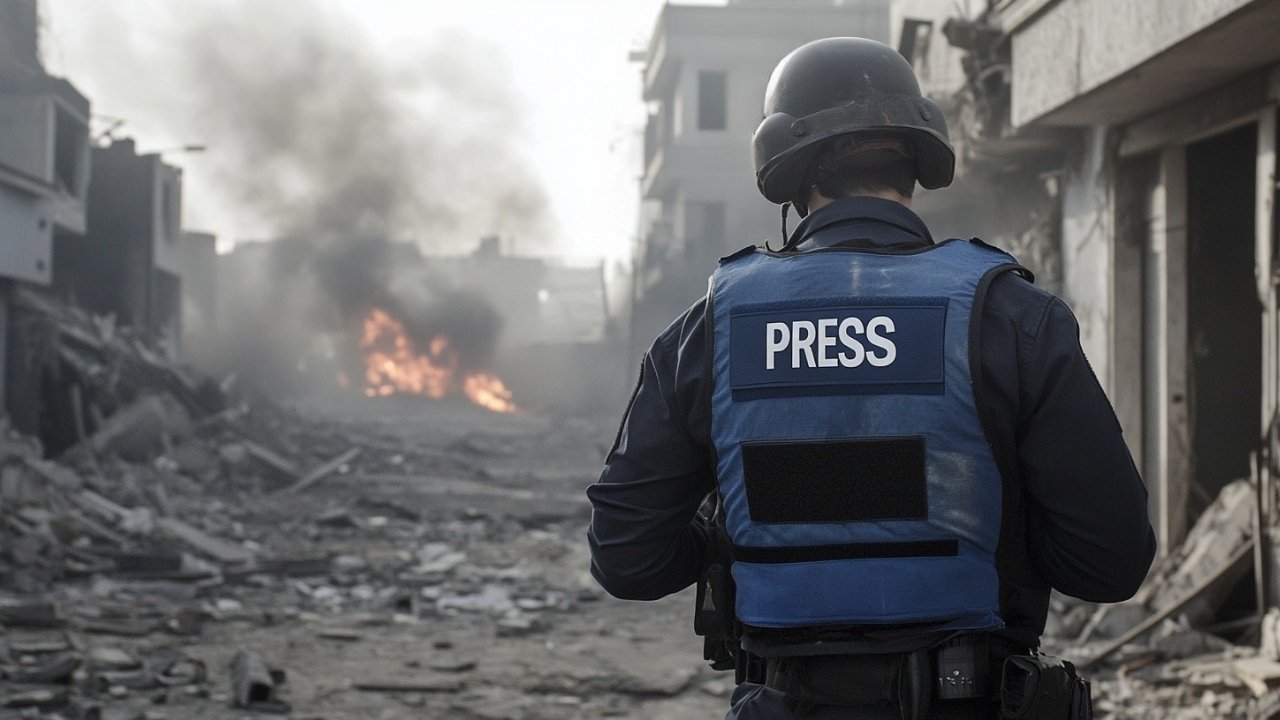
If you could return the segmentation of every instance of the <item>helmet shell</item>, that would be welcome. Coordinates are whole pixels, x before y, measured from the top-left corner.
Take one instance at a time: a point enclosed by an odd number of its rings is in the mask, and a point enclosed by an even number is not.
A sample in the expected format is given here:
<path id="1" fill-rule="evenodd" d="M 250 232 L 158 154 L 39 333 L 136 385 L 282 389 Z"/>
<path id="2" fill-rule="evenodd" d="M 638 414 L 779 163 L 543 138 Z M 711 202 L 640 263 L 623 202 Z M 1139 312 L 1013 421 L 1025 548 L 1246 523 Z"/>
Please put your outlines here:
<path id="1" fill-rule="evenodd" d="M 866 38 L 838 37 L 812 41 L 791 52 L 776 66 L 766 89 L 763 120 L 753 135 L 753 151 L 758 187 L 765 197 L 775 203 L 803 200 L 805 177 L 830 146 L 830 141 L 863 133 L 873 136 L 899 135 L 908 140 L 917 163 L 917 178 L 922 187 L 931 189 L 949 186 L 954 175 L 955 155 L 949 140 L 946 120 L 938 105 L 922 95 L 911 65 L 894 48 Z"/>

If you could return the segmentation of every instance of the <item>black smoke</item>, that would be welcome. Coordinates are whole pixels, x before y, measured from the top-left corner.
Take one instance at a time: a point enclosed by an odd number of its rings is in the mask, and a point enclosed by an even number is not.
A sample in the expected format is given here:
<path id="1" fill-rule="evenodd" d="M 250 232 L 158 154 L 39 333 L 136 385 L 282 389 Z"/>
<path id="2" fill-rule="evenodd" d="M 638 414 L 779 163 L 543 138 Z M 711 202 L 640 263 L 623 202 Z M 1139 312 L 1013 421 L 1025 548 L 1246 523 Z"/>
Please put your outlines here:
<path id="1" fill-rule="evenodd" d="M 528 139 L 521 122 L 521 102 L 500 49 L 458 32 L 423 32 L 429 38 L 408 62 L 392 63 L 361 28 L 361 17 L 294 0 L 187 0 L 150 6 L 154 13 L 147 26 L 168 36 L 143 43 L 123 31 L 134 20 L 101 4 L 103 54 L 138 67 L 132 78 L 116 76 L 116 82 L 153 83 L 176 137 L 197 138 L 210 148 L 200 167 L 214 169 L 205 187 L 220 193 L 227 211 L 255 219 L 268 243 L 247 246 L 221 262 L 218 357 L 203 359 L 219 369 L 246 373 L 274 391 L 296 389 L 298 373 L 350 353 L 361 318 L 374 306 L 398 316 L 423 343 L 435 334 L 448 334 L 466 366 L 480 368 L 491 359 L 502 323 L 495 310 L 479 296 L 460 291 L 446 273 L 434 272 L 416 254 L 467 251 L 481 235 L 495 233 L 517 238 L 527 246 L 546 245 L 555 231 L 545 195 L 519 149 Z"/>

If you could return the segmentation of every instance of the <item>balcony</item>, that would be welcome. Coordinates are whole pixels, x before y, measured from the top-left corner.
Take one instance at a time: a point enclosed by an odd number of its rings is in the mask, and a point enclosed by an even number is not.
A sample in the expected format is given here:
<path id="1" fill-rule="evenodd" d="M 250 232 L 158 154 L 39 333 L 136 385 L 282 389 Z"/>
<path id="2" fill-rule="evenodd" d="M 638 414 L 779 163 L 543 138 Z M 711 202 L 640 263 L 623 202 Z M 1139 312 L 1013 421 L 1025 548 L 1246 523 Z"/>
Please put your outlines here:
<path id="1" fill-rule="evenodd" d="M 85 229 L 86 199 L 89 171 L 88 102 L 68 82 L 16 65 L 0 71 L 0 126 L 6 130 L 0 137 L 0 213 L 6 233 L 0 248 L 0 276 L 43 284 L 51 281 L 52 247 L 54 233 L 83 234 Z"/>
<path id="2" fill-rule="evenodd" d="M 1082 125 L 1123 123 L 1177 103 L 1257 68 L 1280 60 L 1280 4 L 1263 0 L 1126 0 L 1003 0 L 995 3 L 995 22 L 1012 35 L 1012 120 L 1015 127 L 1035 123 L 1045 125 Z"/>

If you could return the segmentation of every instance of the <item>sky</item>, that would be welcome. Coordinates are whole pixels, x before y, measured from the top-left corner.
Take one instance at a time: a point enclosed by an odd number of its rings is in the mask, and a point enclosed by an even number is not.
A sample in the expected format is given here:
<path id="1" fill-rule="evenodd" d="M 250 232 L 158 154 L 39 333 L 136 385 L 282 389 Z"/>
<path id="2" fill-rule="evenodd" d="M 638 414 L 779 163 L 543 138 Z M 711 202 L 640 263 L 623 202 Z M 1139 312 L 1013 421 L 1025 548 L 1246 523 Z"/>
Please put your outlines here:
<path id="1" fill-rule="evenodd" d="M 234 55 L 236 43 L 288 32 L 289 14 L 317 13 L 342 30 L 343 41 L 352 43 L 393 72 L 411 73 L 429 49 L 455 40 L 468 43 L 470 57 L 484 59 L 484 73 L 505 73 L 514 117 L 487 121 L 510 141 L 515 164 L 523 163 L 543 189 L 550 219 L 540 230 L 494 226 L 517 250 L 624 262 L 630 255 L 636 229 L 640 141 L 646 111 L 640 98 L 640 65 L 627 59 L 631 51 L 645 47 L 663 0 L 462 0 L 255 0 L 283 11 L 264 17 L 264 35 L 229 31 L 224 44 Z M 95 115 L 125 120 L 117 134 L 135 137 L 140 151 L 157 151 L 199 142 L 209 145 L 203 154 L 166 153 L 166 159 L 184 167 L 184 225 L 217 233 L 223 251 L 239 240 L 269 237 L 276 231 L 271 220 L 228 187 L 237 181 L 225 166 L 232 153 L 199 133 L 209 109 L 185 102 L 190 75 L 179 81 L 170 70 L 185 52 L 180 27 L 189 30 L 194 17 L 215 17 L 220 13 L 242 13 L 247 3 L 228 0 L 110 0 L 43 0 L 43 56 L 50 72 L 69 78 L 92 102 Z M 454 118 L 424 97 L 419 106 L 423 123 L 444 121 L 444 128 L 464 129 L 474 121 L 463 112 Z M 459 226 L 458 232 L 477 236 L 453 238 L 443 250 L 461 253 L 471 246 L 485 227 Z M 485 191 L 472 189 L 437 199 L 450 207 L 470 208 Z M 471 68 L 456 68 L 463 84 Z M 93 125 L 101 129 L 108 120 L 100 116 Z"/>

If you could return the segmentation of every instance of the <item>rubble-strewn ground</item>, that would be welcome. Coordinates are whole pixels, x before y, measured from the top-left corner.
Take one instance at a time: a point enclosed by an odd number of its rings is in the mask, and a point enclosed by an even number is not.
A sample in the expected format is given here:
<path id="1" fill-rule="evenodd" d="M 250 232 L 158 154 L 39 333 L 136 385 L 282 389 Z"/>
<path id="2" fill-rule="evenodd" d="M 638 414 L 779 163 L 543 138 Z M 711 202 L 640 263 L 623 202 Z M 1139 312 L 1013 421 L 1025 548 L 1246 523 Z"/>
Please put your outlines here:
<path id="1" fill-rule="evenodd" d="M 339 396 L 277 408 L 263 401 L 202 415 L 167 395 L 143 395 L 94 423 L 94 433 L 51 461 L 29 440 L 5 431 L 0 442 L 0 720 L 11 718 L 241 718 L 250 713 L 298 718 L 715 718 L 723 715 L 733 678 L 705 668 L 691 626 L 691 592 L 656 603 L 626 603 L 607 598 L 590 579 L 584 535 L 589 515 L 583 490 L 595 477 L 614 431 L 614 414 L 491 413 L 461 401 Z M 1280 704 L 1280 613 L 1242 646 L 1192 628 L 1248 568 L 1252 492 L 1246 483 L 1229 487 L 1134 602 L 1104 608 L 1057 598 L 1046 643 L 1049 650 L 1082 662 L 1107 649 L 1093 676 L 1098 718 L 1272 718 Z M 1116 640 L 1163 608 L 1169 616 L 1131 643 Z"/>
<path id="2" fill-rule="evenodd" d="M 5 683 L 3 702 L 14 717 L 57 716 L 123 718 L 241 718 L 246 710 L 234 708 L 230 661 L 239 650 L 251 651 L 286 675 L 273 697 L 265 687 L 259 700 L 279 700 L 294 718 L 701 718 L 722 716 L 730 681 L 702 666 L 699 640 L 690 634 L 692 599 L 687 593 L 660 603 L 625 603 L 606 598 L 587 575 L 585 486 L 593 480 L 612 434 L 613 419 L 491 413 L 462 403 L 396 398 L 376 400 L 313 401 L 264 422 L 232 421 L 245 429 L 174 434 L 167 449 L 145 463 L 99 456 L 101 480 L 85 460 L 83 488 L 61 491 L 66 498 L 89 492 L 117 508 L 34 503 L 43 479 L 9 448 L 11 482 L 6 483 L 6 516 L 24 524 L 10 539 L 32 547 L 10 553 L 9 585 L 37 588 L 52 582 L 53 593 L 18 595 L 0 610 L 7 624 L 0 657 L 11 680 L 37 670 L 66 669 L 50 683 Z M 279 491 L 297 482 L 254 458 L 261 448 L 276 448 L 281 459 L 310 458 L 314 466 L 357 447 L 360 455 L 298 492 Z M 208 536 L 183 540 L 165 526 L 165 516 L 181 519 Z M 41 567 L 53 568 L 63 577 L 39 578 Z"/>

